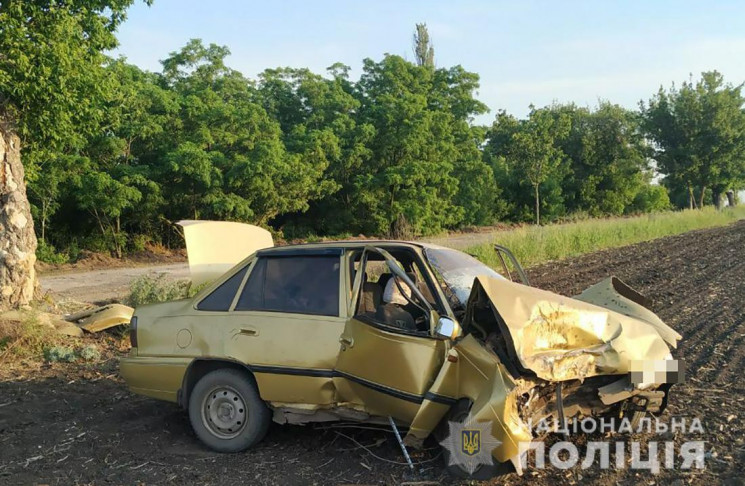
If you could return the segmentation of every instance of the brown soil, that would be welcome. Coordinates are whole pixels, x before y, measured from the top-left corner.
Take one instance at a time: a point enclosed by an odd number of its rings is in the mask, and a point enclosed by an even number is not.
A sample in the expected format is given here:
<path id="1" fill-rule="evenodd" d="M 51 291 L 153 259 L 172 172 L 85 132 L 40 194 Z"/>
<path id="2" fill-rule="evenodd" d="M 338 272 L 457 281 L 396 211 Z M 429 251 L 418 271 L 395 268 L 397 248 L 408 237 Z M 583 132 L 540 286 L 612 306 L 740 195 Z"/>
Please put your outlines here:
<path id="1" fill-rule="evenodd" d="M 391 432 L 353 429 L 327 425 L 323 427 L 272 426 L 267 439 L 250 452 L 228 455 L 210 452 L 193 436 L 186 413 L 174 405 L 131 395 L 118 376 L 115 357 L 123 352 L 110 344 L 102 362 L 91 365 L 75 364 L 31 365 L 18 369 L 0 369 L 0 484 L 382 484 L 455 482 L 444 473 L 437 445 L 428 443 L 429 449 L 413 455 L 423 472 L 411 473 L 403 466 L 400 452 Z M 742 429 L 745 416 L 745 385 L 739 381 L 745 357 L 745 221 L 730 226 L 693 232 L 532 268 L 529 273 L 534 285 L 570 295 L 609 275 L 616 275 L 654 300 L 653 310 L 685 337 L 676 353 L 688 362 L 687 383 L 675 386 L 664 420 L 673 417 L 700 418 L 704 426 L 707 456 L 704 471 L 663 470 L 658 476 L 645 471 L 589 468 L 529 470 L 521 478 L 514 474 L 492 480 L 492 484 L 575 484 L 584 481 L 603 484 L 742 484 L 742 471 L 745 466 L 745 436 Z M 632 438 L 643 441 L 701 440 L 701 437 L 637 435 Z M 570 438 L 582 451 L 588 437 L 578 435 Z M 106 337 L 96 336 L 84 339 L 105 342 Z"/>
<path id="2" fill-rule="evenodd" d="M 53 264 L 37 261 L 36 266 L 38 272 L 42 275 L 54 275 L 73 272 L 80 272 L 103 269 L 120 268 L 130 268 L 134 267 L 181 263 L 187 261 L 185 248 L 172 250 L 158 245 L 147 245 L 143 251 L 132 253 L 123 258 L 114 258 L 110 254 L 93 252 L 83 250 L 79 260 L 73 263 Z"/>

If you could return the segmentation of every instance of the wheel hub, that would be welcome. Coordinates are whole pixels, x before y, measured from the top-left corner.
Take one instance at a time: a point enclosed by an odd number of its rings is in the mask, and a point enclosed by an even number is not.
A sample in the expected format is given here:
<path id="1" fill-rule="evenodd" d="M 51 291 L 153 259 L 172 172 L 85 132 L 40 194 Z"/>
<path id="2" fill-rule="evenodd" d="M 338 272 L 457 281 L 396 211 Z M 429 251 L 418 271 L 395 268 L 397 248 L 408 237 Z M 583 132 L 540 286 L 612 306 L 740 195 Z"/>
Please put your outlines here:
<path id="1" fill-rule="evenodd" d="M 203 402 L 202 413 L 202 419 L 205 426 L 211 433 L 217 437 L 224 439 L 228 439 L 236 437 L 242 431 L 246 424 L 247 418 L 247 410 L 245 405 L 245 401 L 238 391 L 228 386 L 220 386 L 213 389 L 205 398 Z"/>

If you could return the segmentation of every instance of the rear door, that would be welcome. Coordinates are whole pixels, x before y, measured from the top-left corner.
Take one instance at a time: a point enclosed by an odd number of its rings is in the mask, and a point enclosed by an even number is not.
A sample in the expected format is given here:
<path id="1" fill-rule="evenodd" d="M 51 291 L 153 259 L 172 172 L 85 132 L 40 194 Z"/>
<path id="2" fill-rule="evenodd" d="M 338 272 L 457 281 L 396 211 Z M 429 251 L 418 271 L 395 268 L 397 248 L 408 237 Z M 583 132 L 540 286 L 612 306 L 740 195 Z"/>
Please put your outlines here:
<path id="1" fill-rule="evenodd" d="M 243 362 L 249 364 L 256 378 L 262 398 L 271 402 L 314 404 L 332 404 L 336 400 L 332 378 L 339 347 L 339 339 L 345 324 L 346 300 L 343 296 L 341 249 L 324 249 L 260 252 L 232 305 L 226 353 Z"/>

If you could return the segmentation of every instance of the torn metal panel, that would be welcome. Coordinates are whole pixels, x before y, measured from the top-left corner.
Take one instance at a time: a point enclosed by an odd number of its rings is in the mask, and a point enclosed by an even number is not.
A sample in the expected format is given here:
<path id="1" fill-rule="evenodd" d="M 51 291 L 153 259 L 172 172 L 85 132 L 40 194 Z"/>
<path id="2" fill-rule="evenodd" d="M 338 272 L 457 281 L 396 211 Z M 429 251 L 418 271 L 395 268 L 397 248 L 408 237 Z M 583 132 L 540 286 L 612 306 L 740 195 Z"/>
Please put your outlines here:
<path id="1" fill-rule="evenodd" d="M 193 285 L 199 285 L 209 282 L 219 277 L 235 265 L 251 254 L 258 250 L 273 247 L 274 243 L 270 232 L 262 228 L 247 224 L 234 222 L 185 220 L 178 223 L 184 230 L 189 266 Z"/>
<path id="2" fill-rule="evenodd" d="M 609 384 L 598 388 L 598 395 L 603 404 L 609 405 L 615 403 L 616 403 L 631 397 L 634 390 L 633 386 L 628 375 L 627 375 L 622 378 Z"/>
<path id="3" fill-rule="evenodd" d="M 612 276 L 588 288 L 573 298 L 600 306 L 627 316 L 647 322 L 655 328 L 663 339 L 674 348 L 682 336 L 667 325 L 655 314 L 649 309 L 651 301 L 616 277 Z"/>
<path id="4" fill-rule="evenodd" d="M 98 332 L 113 327 L 129 323 L 134 312 L 133 308 L 120 304 L 112 304 L 83 311 L 67 316 L 66 320 L 70 322 L 75 322 L 80 328 L 92 333 Z"/>
<path id="5" fill-rule="evenodd" d="M 655 325 L 599 306 L 546 291 L 499 279 L 479 277 L 477 283 L 489 298 L 510 335 L 512 345 L 521 366 L 534 372 L 539 378 L 551 381 L 578 379 L 604 374 L 620 374 L 630 372 L 631 361 L 651 359 L 662 360 L 671 358 L 669 349 Z"/>

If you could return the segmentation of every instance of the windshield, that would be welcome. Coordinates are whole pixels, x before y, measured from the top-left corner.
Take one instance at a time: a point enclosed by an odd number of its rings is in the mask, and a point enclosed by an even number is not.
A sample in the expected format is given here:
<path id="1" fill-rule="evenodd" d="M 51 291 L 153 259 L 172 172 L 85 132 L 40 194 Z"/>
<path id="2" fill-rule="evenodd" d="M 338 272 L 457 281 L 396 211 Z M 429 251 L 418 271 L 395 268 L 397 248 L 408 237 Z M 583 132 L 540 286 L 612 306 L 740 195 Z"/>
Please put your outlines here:
<path id="1" fill-rule="evenodd" d="M 504 277 L 475 258 L 462 252 L 448 248 L 426 246 L 424 250 L 425 257 L 439 275 L 450 290 L 461 306 L 465 306 L 470 295 L 475 277 L 483 275 L 504 280 Z"/>

